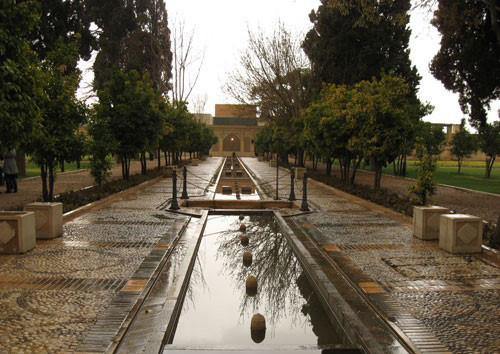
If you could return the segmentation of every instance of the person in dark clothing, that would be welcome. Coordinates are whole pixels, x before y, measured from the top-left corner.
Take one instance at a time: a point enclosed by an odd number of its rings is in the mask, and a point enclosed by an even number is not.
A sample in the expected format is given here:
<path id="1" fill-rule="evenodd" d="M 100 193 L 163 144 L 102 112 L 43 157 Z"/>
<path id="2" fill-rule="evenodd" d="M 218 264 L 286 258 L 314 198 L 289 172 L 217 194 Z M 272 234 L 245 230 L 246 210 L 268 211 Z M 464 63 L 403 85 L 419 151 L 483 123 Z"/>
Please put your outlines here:
<path id="1" fill-rule="evenodd" d="M 18 174 L 18 170 L 16 160 L 16 153 L 15 149 L 11 148 L 5 155 L 4 165 L 4 169 L 6 188 L 6 193 L 17 193 L 17 183 L 16 179 Z"/>

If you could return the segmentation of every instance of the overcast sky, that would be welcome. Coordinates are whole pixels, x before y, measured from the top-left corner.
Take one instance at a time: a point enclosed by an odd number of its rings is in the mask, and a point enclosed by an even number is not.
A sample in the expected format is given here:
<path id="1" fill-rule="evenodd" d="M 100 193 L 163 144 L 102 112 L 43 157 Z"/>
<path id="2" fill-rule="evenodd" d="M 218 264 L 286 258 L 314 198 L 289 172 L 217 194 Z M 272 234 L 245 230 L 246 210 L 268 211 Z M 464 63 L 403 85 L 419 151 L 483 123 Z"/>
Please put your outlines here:
<path id="1" fill-rule="evenodd" d="M 226 80 L 226 74 L 238 67 L 240 52 L 246 47 L 247 29 L 256 30 L 260 28 L 267 32 L 271 32 L 279 20 L 290 30 L 296 33 L 305 34 L 311 27 L 308 15 L 312 9 L 316 9 L 320 5 L 320 0 L 255 0 L 251 1 L 233 0 L 166 0 L 170 26 L 176 21 L 184 21 L 186 28 L 194 29 L 197 51 L 206 51 L 201 75 L 190 99 L 191 103 L 199 97 L 208 96 L 204 112 L 214 114 L 214 104 L 219 103 L 236 103 L 224 93 L 222 88 Z M 459 123 L 463 115 L 459 107 L 457 96 L 445 89 L 441 83 L 432 76 L 428 69 L 429 63 L 439 48 L 439 34 L 429 22 L 431 16 L 427 11 L 412 11 L 410 26 L 413 32 L 410 43 L 412 61 L 422 77 L 419 95 L 422 101 L 431 103 L 435 108 L 433 113 L 424 119 L 432 122 Z M 496 102 L 490 111 L 489 120 L 498 119 L 498 111 L 500 103 Z M 86 78 L 91 77 L 87 73 Z"/>

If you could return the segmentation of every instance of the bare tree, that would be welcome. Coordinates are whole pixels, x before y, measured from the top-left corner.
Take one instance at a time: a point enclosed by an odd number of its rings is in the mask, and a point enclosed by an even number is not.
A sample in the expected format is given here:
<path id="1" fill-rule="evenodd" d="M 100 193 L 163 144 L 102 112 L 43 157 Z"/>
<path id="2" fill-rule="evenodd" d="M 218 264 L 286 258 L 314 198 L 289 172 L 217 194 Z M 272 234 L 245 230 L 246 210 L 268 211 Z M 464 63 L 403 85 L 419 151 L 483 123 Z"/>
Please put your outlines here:
<path id="1" fill-rule="evenodd" d="M 204 113 L 206 105 L 206 103 L 208 99 L 208 95 L 205 93 L 202 95 L 197 95 L 194 99 L 193 103 L 194 113 L 199 113 L 197 114 Z"/>
<path id="2" fill-rule="evenodd" d="M 186 28 L 184 21 L 174 21 L 172 33 L 173 61 L 173 78 L 172 101 L 186 103 L 190 96 L 199 78 L 204 60 L 205 50 L 197 50 L 195 47 L 195 29 L 190 30 Z"/>
<path id="3" fill-rule="evenodd" d="M 240 68 L 229 74 L 224 88 L 227 94 L 244 104 L 255 104 L 259 106 L 261 115 L 260 117 L 275 129 L 281 130 L 284 134 L 277 134 L 274 142 L 275 152 L 279 152 L 282 159 L 287 160 L 289 151 L 297 153 L 299 164 L 303 165 L 302 127 L 300 117 L 301 110 L 307 107 L 316 91 L 312 78 L 309 61 L 301 47 L 303 36 L 296 35 L 287 30 L 282 23 L 278 23 L 274 32 L 269 37 L 260 30 L 255 33 L 248 29 L 248 47 L 241 53 L 240 62 Z"/>
<path id="4" fill-rule="evenodd" d="M 248 33 L 249 38 L 248 47 L 241 53 L 240 62 L 241 68 L 229 74 L 229 78 L 224 87 L 227 94 L 244 104 L 259 104 L 263 118 L 274 120 L 289 120 L 293 117 L 298 115 L 301 109 L 306 107 L 310 96 L 310 86 L 308 81 L 310 77 L 309 62 L 301 47 L 302 36 L 295 36 L 284 27 L 282 23 L 278 23 L 275 32 L 270 36 L 266 36 L 261 30 L 254 34 L 249 28 Z"/>

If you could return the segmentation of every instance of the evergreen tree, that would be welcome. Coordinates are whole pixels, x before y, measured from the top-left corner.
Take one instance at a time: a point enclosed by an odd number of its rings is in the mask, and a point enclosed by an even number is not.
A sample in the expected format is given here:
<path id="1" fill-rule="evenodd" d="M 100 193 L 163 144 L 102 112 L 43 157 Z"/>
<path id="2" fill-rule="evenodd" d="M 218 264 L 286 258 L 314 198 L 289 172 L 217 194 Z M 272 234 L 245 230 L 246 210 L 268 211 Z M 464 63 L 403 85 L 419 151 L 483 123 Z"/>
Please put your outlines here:
<path id="1" fill-rule="evenodd" d="M 30 50 L 28 38 L 39 22 L 39 14 L 35 1 L 25 1 L 2 0 L 2 7 L 0 11 L 0 125 L 0 149 L 5 149 L 9 147 L 17 147 L 19 143 L 26 142 L 40 113 L 37 103 L 37 99 L 40 95 L 39 72 L 37 68 L 38 63 L 35 54 Z"/>
<path id="2" fill-rule="evenodd" d="M 472 126 L 480 129 L 486 125 L 487 119 L 486 111 L 491 101 L 500 98 L 500 45 L 491 24 L 491 13 L 487 5 L 482 1 L 463 0 L 459 1 L 440 1 L 432 22 L 441 34 L 441 48 L 434 58 L 431 65 L 431 71 L 436 78 L 442 82 L 447 89 L 459 94 L 459 102 L 464 113 L 469 115 L 469 120 Z"/>
<path id="3" fill-rule="evenodd" d="M 125 71 L 135 70 L 142 75 L 148 74 L 155 89 L 165 96 L 170 87 L 169 81 L 171 77 L 172 61 L 172 56 L 170 48 L 170 32 L 168 25 L 167 13 L 164 0 L 135 0 L 131 1 L 119 0 L 103 1 L 89 0 L 91 10 L 96 24 L 100 30 L 99 43 L 100 50 L 96 58 L 94 65 L 95 78 L 94 87 L 98 90 L 102 88 L 104 84 L 112 78 L 113 72 L 118 70 Z"/>
<path id="4" fill-rule="evenodd" d="M 406 80 L 415 95 L 420 78 L 415 67 L 410 64 L 408 44 L 411 32 L 408 26 L 409 18 L 410 0 L 402 0 L 398 1 L 388 0 L 377 1 L 373 0 L 321 0 L 321 4 L 318 9 L 310 14 L 310 19 L 314 27 L 308 32 L 302 46 L 312 63 L 313 71 L 319 81 L 324 83 L 352 85 L 363 80 L 369 80 L 373 77 L 380 78 L 383 72 L 389 73 L 392 69 L 394 74 L 402 77 Z"/>

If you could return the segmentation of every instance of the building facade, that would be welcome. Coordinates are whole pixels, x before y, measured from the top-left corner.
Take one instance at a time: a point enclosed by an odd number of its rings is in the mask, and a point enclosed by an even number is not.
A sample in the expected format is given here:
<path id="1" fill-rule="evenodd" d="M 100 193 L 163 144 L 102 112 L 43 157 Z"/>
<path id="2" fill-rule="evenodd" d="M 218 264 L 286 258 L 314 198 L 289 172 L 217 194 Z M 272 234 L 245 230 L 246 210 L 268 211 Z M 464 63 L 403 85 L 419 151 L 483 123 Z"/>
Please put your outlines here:
<path id="1" fill-rule="evenodd" d="M 264 127 L 258 122 L 257 113 L 257 106 L 253 105 L 221 104 L 215 104 L 215 116 L 210 118 L 205 115 L 195 115 L 196 119 L 205 122 L 214 132 L 218 139 L 218 143 L 212 146 L 210 152 L 211 156 L 230 156 L 234 153 L 238 156 L 247 157 L 251 157 L 255 156 L 255 144 L 256 134 Z"/>

